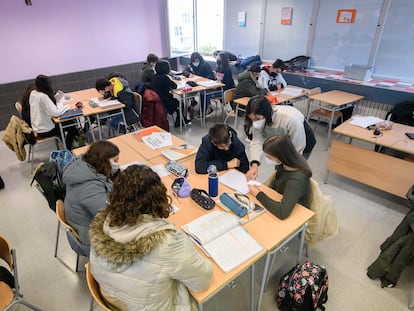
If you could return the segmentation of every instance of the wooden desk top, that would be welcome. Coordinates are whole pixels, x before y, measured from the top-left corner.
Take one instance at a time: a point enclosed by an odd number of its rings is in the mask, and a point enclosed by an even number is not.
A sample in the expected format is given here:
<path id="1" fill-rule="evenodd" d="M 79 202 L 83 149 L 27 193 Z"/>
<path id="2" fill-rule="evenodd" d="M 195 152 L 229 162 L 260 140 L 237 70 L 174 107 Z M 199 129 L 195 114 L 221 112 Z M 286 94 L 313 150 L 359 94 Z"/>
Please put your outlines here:
<path id="1" fill-rule="evenodd" d="M 63 103 L 68 105 L 72 108 L 76 108 L 76 103 L 80 101 L 83 103 L 83 109 L 82 107 L 83 116 L 87 116 L 94 115 L 119 109 L 124 108 L 126 104 L 120 103 L 116 105 L 103 108 L 97 107 L 91 107 L 89 104 L 90 99 L 93 98 L 98 97 L 99 93 L 95 88 L 89 88 L 91 89 L 86 89 L 69 93 L 67 93 L 72 99 Z M 54 117 L 53 120 L 56 123 L 64 122 L 70 120 L 77 118 L 68 118 L 60 121 L 58 117 Z"/>
<path id="2" fill-rule="evenodd" d="M 141 139 L 137 139 L 134 135 L 140 132 L 138 131 L 133 133 L 129 133 L 119 136 L 117 136 L 145 158 L 146 160 L 150 160 L 157 157 L 161 155 L 161 151 L 165 150 L 170 149 L 174 146 L 178 146 L 186 143 L 185 141 L 172 134 L 172 140 L 173 146 L 169 146 L 158 149 L 153 149 L 146 145 Z M 156 126 L 150 127 L 151 128 L 157 128 L 164 133 L 165 131 Z"/>
<path id="3" fill-rule="evenodd" d="M 414 154 L 414 140 L 409 140 L 405 134 L 407 132 L 414 132 L 414 127 L 396 123 L 393 123 L 392 129 L 390 130 L 383 131 L 381 136 L 377 136 L 373 135 L 373 131 L 355 125 L 349 124 L 352 118 L 334 129 L 335 133 L 350 137 L 375 144 L 412 154 Z"/>
<path id="4" fill-rule="evenodd" d="M 119 164 L 122 165 L 137 161 L 139 162 L 146 163 L 146 159 L 143 157 L 127 144 L 122 140 L 121 141 L 120 137 L 115 137 L 107 140 L 110 141 L 116 145 L 117 145 L 120 151 L 119 158 Z M 90 146 L 86 146 L 78 148 L 72 150 L 72 153 L 76 156 L 80 155 L 85 153 L 89 147 Z"/>
<path id="5" fill-rule="evenodd" d="M 173 93 L 178 95 L 182 95 L 186 93 L 194 93 L 203 91 L 207 90 L 211 90 L 223 87 L 226 85 L 218 81 L 214 85 L 203 86 L 197 83 L 200 83 L 198 82 L 209 81 L 215 81 L 199 76 L 195 75 L 191 75 L 187 79 L 187 77 L 180 75 L 181 80 L 176 81 L 175 79 L 174 81 L 177 85 L 183 82 L 192 81 L 196 82 L 198 85 L 194 87 L 191 87 L 191 90 L 185 91 L 182 89 L 173 89 L 172 91 Z"/>
<path id="6" fill-rule="evenodd" d="M 281 104 L 290 100 L 298 98 L 307 95 L 308 89 L 303 88 L 291 85 L 289 85 L 288 88 L 299 89 L 303 89 L 302 93 L 298 95 L 294 95 L 282 94 L 281 93 L 285 89 L 280 89 L 274 92 L 271 92 L 272 95 L 277 97 L 278 101 L 276 104 Z M 234 99 L 233 102 L 238 105 L 246 107 L 251 97 L 241 97 L 243 98 Z"/>
<path id="7" fill-rule="evenodd" d="M 325 92 L 318 94 L 309 96 L 309 99 L 318 101 L 334 106 L 340 106 L 352 103 L 363 99 L 365 97 L 364 96 L 336 90 L 332 90 L 332 91 Z"/>

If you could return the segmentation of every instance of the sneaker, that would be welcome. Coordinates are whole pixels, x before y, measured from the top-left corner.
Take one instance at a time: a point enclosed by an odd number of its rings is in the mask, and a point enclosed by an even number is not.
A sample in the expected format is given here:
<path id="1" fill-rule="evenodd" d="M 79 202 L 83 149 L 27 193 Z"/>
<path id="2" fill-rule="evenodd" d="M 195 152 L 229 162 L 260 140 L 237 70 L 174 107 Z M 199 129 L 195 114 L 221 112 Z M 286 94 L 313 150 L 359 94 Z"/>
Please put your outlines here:
<path id="1" fill-rule="evenodd" d="M 214 111 L 212 107 L 208 107 L 206 112 L 206 116 L 210 115 L 213 111 Z"/>
<path id="2" fill-rule="evenodd" d="M 380 277 L 381 284 L 381 288 L 388 287 L 386 288 L 391 288 L 395 287 L 395 284 L 392 283 L 383 277 L 381 279 Z"/>

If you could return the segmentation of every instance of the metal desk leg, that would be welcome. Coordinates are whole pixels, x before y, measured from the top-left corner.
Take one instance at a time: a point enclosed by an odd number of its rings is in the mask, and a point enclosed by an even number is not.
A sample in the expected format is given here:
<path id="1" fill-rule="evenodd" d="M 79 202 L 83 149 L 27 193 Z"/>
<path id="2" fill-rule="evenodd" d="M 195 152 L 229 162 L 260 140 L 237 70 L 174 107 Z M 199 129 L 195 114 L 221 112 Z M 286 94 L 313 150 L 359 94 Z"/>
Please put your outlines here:
<path id="1" fill-rule="evenodd" d="M 254 280 L 255 268 L 255 264 L 252 264 L 250 268 L 250 276 L 251 280 L 250 281 L 250 310 L 253 311 L 254 309 Z"/>
<path id="2" fill-rule="evenodd" d="M 269 251 L 266 255 L 266 258 L 264 268 L 263 275 L 260 288 L 259 293 L 258 299 L 257 306 L 256 310 L 259 311 L 263 296 L 265 286 L 266 282 L 266 277 L 268 273 L 270 266 L 270 260 L 271 254 Z"/>
<path id="3" fill-rule="evenodd" d="M 63 129 L 63 126 L 61 122 L 60 121 L 59 126 L 61 136 L 64 149 L 67 149 L 66 143 L 65 141 L 65 137 Z"/>
<path id="4" fill-rule="evenodd" d="M 330 140 L 332 128 L 333 121 L 335 110 L 334 108 L 332 111 L 331 109 L 331 115 L 330 120 L 328 126 L 328 133 L 326 146 L 326 150 L 328 150 L 330 145 Z"/>
<path id="5" fill-rule="evenodd" d="M 234 129 L 237 130 L 237 124 L 238 114 L 239 106 L 237 103 L 235 110 L 235 118 L 234 125 Z"/>
<path id="6" fill-rule="evenodd" d="M 101 122 L 99 115 L 100 114 L 96 114 L 96 117 L 98 126 L 99 140 L 102 140 L 101 125 L 100 120 Z"/>
<path id="7" fill-rule="evenodd" d="M 302 259 L 304 244 L 306 228 L 307 228 L 307 222 L 304 226 L 303 224 L 300 234 L 300 239 L 298 255 L 297 260 L 297 264 L 301 263 Z"/>

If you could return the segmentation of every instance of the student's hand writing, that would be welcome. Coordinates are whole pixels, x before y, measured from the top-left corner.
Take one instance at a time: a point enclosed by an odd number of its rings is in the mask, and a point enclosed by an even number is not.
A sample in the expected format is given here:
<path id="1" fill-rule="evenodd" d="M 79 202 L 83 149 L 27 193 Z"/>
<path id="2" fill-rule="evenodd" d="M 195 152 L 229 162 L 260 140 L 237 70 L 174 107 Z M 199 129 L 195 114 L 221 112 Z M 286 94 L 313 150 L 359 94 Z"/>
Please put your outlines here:
<path id="1" fill-rule="evenodd" d="M 246 177 L 248 181 L 253 179 L 254 181 L 257 177 L 258 175 L 258 166 L 255 164 L 254 163 L 246 174 Z"/>
<path id="2" fill-rule="evenodd" d="M 248 185 L 249 189 L 249 193 L 255 197 L 257 196 L 257 195 L 260 191 L 256 186 L 252 185 Z"/>
<path id="3" fill-rule="evenodd" d="M 227 162 L 227 165 L 228 169 L 235 168 L 240 166 L 240 160 L 236 158 L 233 158 L 233 159 Z"/>

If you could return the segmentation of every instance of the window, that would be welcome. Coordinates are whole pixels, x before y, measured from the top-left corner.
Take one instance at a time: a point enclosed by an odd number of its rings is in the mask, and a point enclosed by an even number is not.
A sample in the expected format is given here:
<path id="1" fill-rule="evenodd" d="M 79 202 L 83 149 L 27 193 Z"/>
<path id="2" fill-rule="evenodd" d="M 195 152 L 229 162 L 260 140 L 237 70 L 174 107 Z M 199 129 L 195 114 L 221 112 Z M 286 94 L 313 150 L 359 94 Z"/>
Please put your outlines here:
<path id="1" fill-rule="evenodd" d="M 224 5 L 224 0 L 167 0 L 167 11 L 168 19 L 167 24 L 169 28 L 170 57 L 175 57 L 192 53 L 194 51 L 198 51 L 205 54 L 210 54 L 215 50 L 223 49 Z"/>

